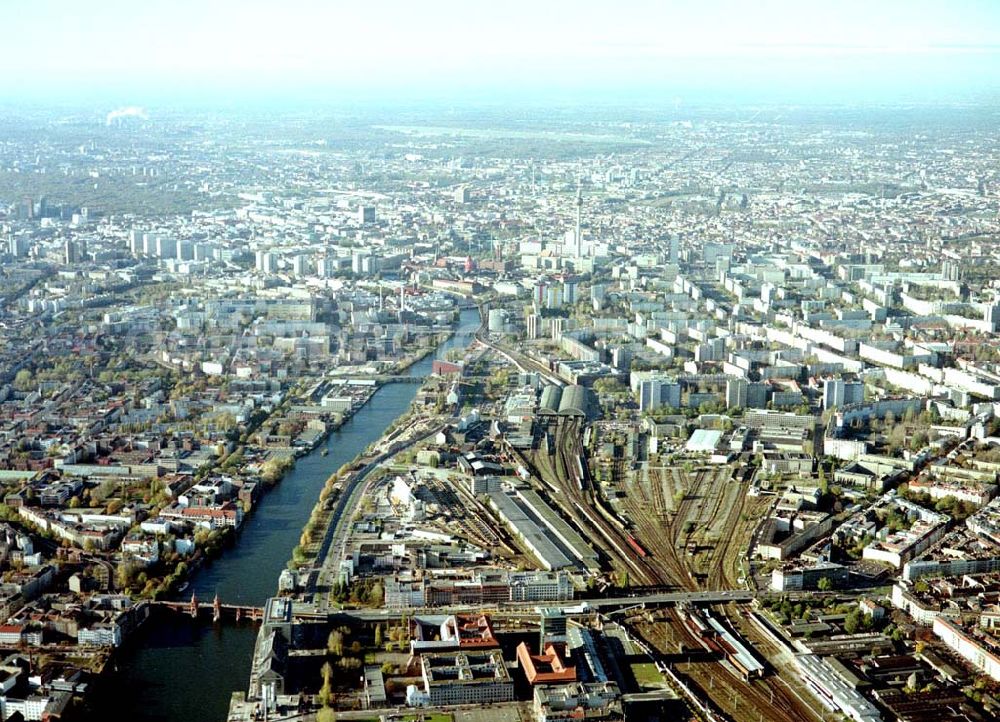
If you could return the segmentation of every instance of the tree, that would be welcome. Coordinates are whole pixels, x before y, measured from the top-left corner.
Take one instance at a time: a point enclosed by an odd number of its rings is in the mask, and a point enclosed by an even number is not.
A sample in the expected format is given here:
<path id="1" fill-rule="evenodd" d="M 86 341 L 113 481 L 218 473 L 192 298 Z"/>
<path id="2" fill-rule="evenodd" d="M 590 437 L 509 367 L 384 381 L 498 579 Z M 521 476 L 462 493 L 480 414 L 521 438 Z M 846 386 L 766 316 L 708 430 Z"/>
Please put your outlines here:
<path id="1" fill-rule="evenodd" d="M 827 577 L 822 577 L 819 581 L 817 586 L 820 591 L 828 591 L 832 588 L 832 584 L 831 580 Z"/>
<path id="2" fill-rule="evenodd" d="M 13 382 L 13 385 L 16 390 L 25 392 L 30 390 L 34 385 L 34 377 L 31 371 L 27 369 L 20 369 L 17 373 Z"/>
<path id="3" fill-rule="evenodd" d="M 367 597 L 367 601 L 370 606 L 377 607 L 381 607 L 384 600 L 384 587 L 380 581 L 376 581 L 369 590 Z"/>
<path id="4" fill-rule="evenodd" d="M 319 702 L 324 708 L 329 707 L 332 699 L 332 687 L 331 683 L 332 673 L 332 668 L 329 662 L 324 662 L 321 671 L 323 682 L 318 694 Z"/>
<path id="5" fill-rule="evenodd" d="M 316 716 L 316 722 L 336 722 L 336 713 L 334 709 L 330 707 L 325 707 L 320 709 Z"/>
<path id="6" fill-rule="evenodd" d="M 327 646 L 330 653 L 338 657 L 343 655 L 344 651 L 344 640 L 343 633 L 338 630 L 332 630 L 328 638 L 328 642 Z"/>
<path id="7" fill-rule="evenodd" d="M 352 672 L 361 669 L 362 663 L 360 659 L 356 657 L 344 657 L 337 660 L 338 668 L 346 672 Z"/>
<path id="8" fill-rule="evenodd" d="M 383 635 L 382 628 L 381 624 L 377 624 L 375 628 L 374 636 L 375 642 L 375 646 L 379 648 L 383 645 Z"/>

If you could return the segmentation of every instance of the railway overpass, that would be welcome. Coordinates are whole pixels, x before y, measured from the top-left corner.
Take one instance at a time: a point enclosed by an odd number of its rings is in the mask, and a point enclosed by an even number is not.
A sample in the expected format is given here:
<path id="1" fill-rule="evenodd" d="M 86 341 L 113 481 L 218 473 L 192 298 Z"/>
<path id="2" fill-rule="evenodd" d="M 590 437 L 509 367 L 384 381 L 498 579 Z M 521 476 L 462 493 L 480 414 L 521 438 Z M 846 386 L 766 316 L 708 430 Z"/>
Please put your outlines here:
<path id="1" fill-rule="evenodd" d="M 666 606 L 685 602 L 695 604 L 746 603 L 754 600 L 754 594 L 746 590 L 723 590 L 721 591 L 666 592 L 583 600 L 574 600 L 559 602 L 544 601 L 509 603 L 499 605 L 466 605 L 454 608 L 438 607 L 426 609 L 372 609 L 330 610 L 330 614 L 338 614 L 367 622 L 375 622 L 396 619 L 402 614 L 445 614 L 467 612 L 491 612 L 499 615 L 520 613 L 533 614 L 537 607 L 565 609 L 568 613 L 586 613 L 592 611 L 609 612 L 619 608 L 641 606 Z M 305 609 L 298 609 L 304 616 L 308 616 Z"/>

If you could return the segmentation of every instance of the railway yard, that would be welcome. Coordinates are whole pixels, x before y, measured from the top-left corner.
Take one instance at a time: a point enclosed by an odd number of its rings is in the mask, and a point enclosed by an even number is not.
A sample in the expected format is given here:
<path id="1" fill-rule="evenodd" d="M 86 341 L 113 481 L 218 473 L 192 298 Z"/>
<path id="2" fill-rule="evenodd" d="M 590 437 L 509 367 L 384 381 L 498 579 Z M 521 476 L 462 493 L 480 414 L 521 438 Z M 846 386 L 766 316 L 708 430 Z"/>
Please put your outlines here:
<path id="1" fill-rule="evenodd" d="M 747 486 L 735 465 L 641 464 L 634 470 L 620 452 L 613 457 L 610 480 L 598 485 L 581 455 L 582 431 L 578 420 L 561 421 L 529 459 L 551 502 L 572 518 L 600 550 L 603 561 L 637 585 L 662 586 L 684 591 L 742 588 L 749 541 L 774 501 L 747 495 Z M 679 608 L 639 613 L 629 621 L 634 634 L 647 642 L 698 697 L 709 700 L 717 718 L 741 721 L 760 720 L 764 709 L 769 719 L 796 722 L 819 719 L 804 690 L 774 674 L 780 651 L 746 619 L 750 607 L 730 605 L 712 611 L 721 623 L 747 641 L 760 665 L 760 678 L 749 679 L 737 659 L 708 638 L 697 635 Z"/>
<path id="2" fill-rule="evenodd" d="M 677 608 L 659 610 L 635 615 L 627 624 L 635 635 L 646 642 L 666 665 L 702 700 L 707 700 L 717 717 L 738 722 L 757 722 L 765 710 L 767 719 L 789 722 L 803 722 L 823 719 L 816 712 L 816 704 L 800 689 L 795 689 L 786 679 L 775 674 L 771 660 L 775 655 L 763 635 L 752 633 L 750 623 L 740 623 L 750 611 L 744 604 L 710 610 L 751 644 L 756 658 L 766 668 L 762 677 L 747 680 L 744 672 L 719 645 L 696 633 Z M 761 658 L 762 649 L 772 656 Z"/>
<path id="3" fill-rule="evenodd" d="M 663 586 L 671 584 L 671 579 L 658 562 L 653 560 L 617 516 L 610 509 L 595 485 L 583 452 L 582 433 L 578 419 L 559 420 L 557 429 L 546 433 L 546 441 L 531 453 L 529 460 L 538 476 L 542 490 L 548 493 L 550 502 L 578 524 L 586 537 L 596 544 L 609 571 L 625 575 L 630 583 L 645 586 Z"/>
<path id="4" fill-rule="evenodd" d="M 733 465 L 696 466 L 643 464 L 633 471 L 621 455 L 615 456 L 611 481 L 596 482 L 582 448 L 583 431 L 579 420 L 561 420 L 527 458 L 536 474 L 539 488 L 563 514 L 577 523 L 598 546 L 609 571 L 627 574 L 631 586 L 663 586 L 684 590 L 741 588 L 747 547 L 753 532 L 772 504 L 765 498 L 747 496 L 747 488 Z"/>
<path id="5" fill-rule="evenodd" d="M 625 424 L 563 413 L 539 417 L 518 444 L 480 432 L 462 438 L 469 450 L 461 456 L 439 440 L 429 445 L 455 458 L 457 465 L 414 464 L 415 449 L 407 457 L 397 455 L 373 490 L 381 519 L 375 530 L 400 530 L 405 538 L 416 522 L 435 538 L 458 540 L 492 567 L 570 571 L 578 586 L 621 597 L 663 593 L 693 593 L 756 588 L 750 565 L 753 542 L 779 497 L 749 494 L 754 466 L 682 452 L 649 454 L 636 443 Z M 713 721 L 750 722 L 767 719 L 785 722 L 822 721 L 824 708 L 810 692 L 791 655 L 762 629 L 754 604 L 680 601 L 668 606 L 640 604 L 623 610 L 622 626 L 655 662 L 643 668 L 652 681 L 688 698 L 691 715 Z M 371 520 L 359 519 L 357 541 L 373 541 Z M 398 489 L 397 479 L 406 479 L 405 489 Z"/>

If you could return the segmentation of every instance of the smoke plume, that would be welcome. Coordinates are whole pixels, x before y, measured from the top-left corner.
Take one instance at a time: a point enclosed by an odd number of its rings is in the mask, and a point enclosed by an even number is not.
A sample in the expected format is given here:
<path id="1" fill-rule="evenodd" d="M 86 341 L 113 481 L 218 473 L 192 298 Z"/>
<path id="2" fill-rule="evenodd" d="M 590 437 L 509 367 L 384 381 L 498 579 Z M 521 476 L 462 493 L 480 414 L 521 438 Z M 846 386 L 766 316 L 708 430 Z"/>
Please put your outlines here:
<path id="1" fill-rule="evenodd" d="M 148 119 L 148 115 L 142 107 L 134 106 L 128 106 L 113 110 L 106 116 L 106 125 L 110 126 L 114 120 L 124 117 L 138 117 L 144 119 Z"/>

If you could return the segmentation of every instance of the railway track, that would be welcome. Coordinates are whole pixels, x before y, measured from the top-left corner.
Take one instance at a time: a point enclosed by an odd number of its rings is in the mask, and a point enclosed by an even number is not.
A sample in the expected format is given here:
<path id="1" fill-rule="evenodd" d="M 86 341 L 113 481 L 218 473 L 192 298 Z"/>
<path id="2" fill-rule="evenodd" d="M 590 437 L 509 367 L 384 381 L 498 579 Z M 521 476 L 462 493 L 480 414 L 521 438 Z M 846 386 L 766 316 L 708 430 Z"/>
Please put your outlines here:
<path id="1" fill-rule="evenodd" d="M 727 517 L 719 543 L 714 546 L 708 560 L 707 565 L 709 571 L 706 583 L 707 588 L 735 588 L 737 580 L 730 575 L 727 561 L 735 554 L 742 554 L 742 547 L 735 549 L 731 546 L 739 541 L 737 531 L 742 517 L 746 502 L 746 496 L 738 485 L 728 484 L 737 490 L 736 499 Z M 722 544 L 722 540 L 730 541 Z"/>
<path id="2" fill-rule="evenodd" d="M 624 511 L 633 522 L 635 532 L 649 551 L 650 557 L 672 584 L 685 591 L 734 587 L 737 569 L 734 555 L 742 555 L 745 532 L 754 520 L 743 515 L 749 509 L 744 484 L 734 482 L 731 467 L 703 468 L 686 473 L 678 467 L 668 467 L 657 472 L 650 470 L 649 495 L 636 493 L 622 501 Z M 704 659 L 680 665 L 675 660 L 675 668 L 700 698 L 708 700 L 721 718 L 742 722 L 758 722 L 762 719 L 777 722 L 808 722 L 821 719 L 813 712 L 813 706 L 800 697 L 795 690 L 774 674 L 748 683 L 730 664 Z M 701 642 L 681 622 L 675 610 L 666 610 L 664 618 L 672 631 L 663 634 L 689 647 L 704 648 Z M 666 507 L 665 491 L 671 489 L 685 492 L 672 514 L 661 515 L 657 508 L 661 503 Z M 719 616 L 734 629 L 745 629 L 739 614 L 731 608 L 718 608 Z M 767 650 L 769 645 L 751 630 L 745 633 L 747 640 L 758 649 Z M 661 649 L 669 654 L 675 650 L 669 644 Z M 629 488 L 637 493 L 638 481 Z M 663 480 L 669 480 L 671 485 L 665 488 Z M 697 542 L 697 551 L 690 548 Z"/>
<path id="3" fill-rule="evenodd" d="M 650 506 L 633 499 L 626 499 L 626 507 L 635 525 L 637 535 L 646 546 L 652 558 L 660 569 L 662 575 L 668 583 L 682 590 L 691 591 L 697 590 L 697 583 L 691 576 L 689 568 L 680 555 L 677 547 L 681 537 L 681 520 L 686 517 L 693 503 L 690 494 L 686 494 L 673 515 L 659 512 L 656 507 L 654 490 L 654 504 Z M 658 486 L 662 489 L 662 482 L 653 485 L 653 490 Z M 661 493 L 661 503 L 666 507 Z"/>
<path id="4" fill-rule="evenodd" d="M 600 540 L 605 553 L 615 566 L 627 570 L 631 579 L 641 585 L 655 586 L 663 584 L 667 581 L 659 570 L 634 549 L 629 540 L 630 536 L 620 520 L 604 506 L 588 475 L 581 444 L 578 421 L 568 419 L 557 431 L 555 442 L 555 455 L 551 464 L 544 464 L 553 478 L 542 480 L 557 488 L 558 499 L 567 501 L 568 505 L 564 504 L 564 511 L 580 522 L 581 526 L 595 541 Z"/>
<path id="5" fill-rule="evenodd" d="M 674 659 L 673 669 L 701 699 L 710 700 L 711 704 L 728 719 L 738 722 L 757 722 L 762 719 L 778 722 L 809 722 L 820 719 L 804 701 L 799 699 L 775 677 L 767 677 L 750 682 L 745 681 L 732 667 L 712 661 L 679 662 Z M 661 626 L 663 643 L 653 645 L 663 653 L 672 654 L 671 641 L 683 644 L 685 648 L 704 649 L 704 645 L 683 622 L 675 609 L 664 610 L 663 619 L 669 626 L 669 633 Z M 648 635 L 633 629 L 649 643 Z"/>
<path id="6" fill-rule="evenodd" d="M 669 467 L 659 470 L 650 470 L 649 494 L 638 489 L 640 481 L 627 487 L 631 492 L 620 502 L 635 535 L 648 552 L 650 560 L 666 583 L 686 591 L 710 590 L 733 587 L 737 576 L 733 555 L 742 554 L 742 536 L 741 524 L 746 499 L 742 485 L 732 483 L 730 467 L 723 467 L 693 470 L 689 475 L 677 468 Z M 684 491 L 680 499 L 675 498 L 676 491 Z M 668 505 L 667 491 L 673 492 Z"/>

